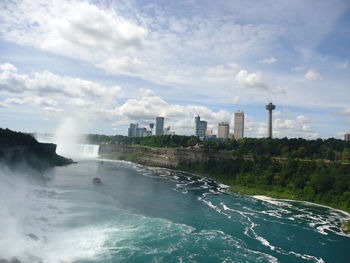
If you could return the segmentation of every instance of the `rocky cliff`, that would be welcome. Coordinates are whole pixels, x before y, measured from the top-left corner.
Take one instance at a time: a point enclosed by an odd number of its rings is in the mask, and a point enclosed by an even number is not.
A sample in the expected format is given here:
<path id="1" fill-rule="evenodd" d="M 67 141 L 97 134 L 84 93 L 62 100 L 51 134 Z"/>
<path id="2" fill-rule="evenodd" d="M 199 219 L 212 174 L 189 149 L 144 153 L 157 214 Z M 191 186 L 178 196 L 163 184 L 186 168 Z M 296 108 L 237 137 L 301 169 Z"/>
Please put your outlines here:
<path id="1" fill-rule="evenodd" d="M 13 168 L 19 165 L 25 164 L 37 170 L 42 170 L 51 167 L 56 166 L 60 166 L 69 164 L 73 162 L 72 160 L 65 158 L 56 154 L 56 145 L 49 143 L 40 143 L 37 141 L 30 135 L 12 131 L 8 129 L 0 129 L 0 163 L 8 166 Z"/>
<path id="2" fill-rule="evenodd" d="M 238 158 L 230 152 L 209 152 L 199 148 L 156 148 L 139 146 L 129 145 L 104 144 L 100 146 L 99 154 L 103 157 L 118 159 L 125 159 L 148 165 L 172 167 L 176 168 L 179 165 L 192 163 L 222 160 L 234 160 Z M 243 157 L 248 160 L 253 159 L 249 156 Z"/>

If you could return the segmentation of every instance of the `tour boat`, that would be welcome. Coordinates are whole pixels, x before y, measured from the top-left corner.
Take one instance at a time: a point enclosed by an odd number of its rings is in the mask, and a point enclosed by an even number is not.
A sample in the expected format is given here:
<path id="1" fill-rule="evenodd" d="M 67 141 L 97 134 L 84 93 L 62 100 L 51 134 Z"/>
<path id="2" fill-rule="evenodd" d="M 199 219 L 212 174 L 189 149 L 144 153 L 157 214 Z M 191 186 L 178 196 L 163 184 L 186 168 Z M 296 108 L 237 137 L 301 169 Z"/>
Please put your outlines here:
<path id="1" fill-rule="evenodd" d="M 101 183 L 101 179 L 97 177 L 95 178 L 93 178 L 93 183 L 97 184 Z"/>

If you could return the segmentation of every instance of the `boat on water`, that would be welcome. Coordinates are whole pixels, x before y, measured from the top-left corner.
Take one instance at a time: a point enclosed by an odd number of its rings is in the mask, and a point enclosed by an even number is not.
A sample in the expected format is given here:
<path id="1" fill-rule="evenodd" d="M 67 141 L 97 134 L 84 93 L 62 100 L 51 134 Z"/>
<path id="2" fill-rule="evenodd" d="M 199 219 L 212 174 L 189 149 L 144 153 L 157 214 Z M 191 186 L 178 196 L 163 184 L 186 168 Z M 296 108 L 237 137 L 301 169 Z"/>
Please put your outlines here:
<path id="1" fill-rule="evenodd" d="M 94 178 L 92 179 L 94 180 L 92 180 L 94 184 L 100 184 L 102 182 L 100 178 L 96 177 Z"/>

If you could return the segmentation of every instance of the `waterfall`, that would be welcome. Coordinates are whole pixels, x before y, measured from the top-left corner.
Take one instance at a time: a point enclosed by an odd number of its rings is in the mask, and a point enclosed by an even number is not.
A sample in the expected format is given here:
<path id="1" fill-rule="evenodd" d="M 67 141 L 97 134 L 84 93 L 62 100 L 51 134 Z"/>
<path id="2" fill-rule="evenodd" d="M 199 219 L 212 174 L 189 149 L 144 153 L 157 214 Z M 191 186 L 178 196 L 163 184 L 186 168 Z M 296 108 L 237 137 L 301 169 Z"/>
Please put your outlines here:
<path id="1" fill-rule="evenodd" d="M 99 145 L 87 144 L 78 144 L 77 147 L 78 150 L 77 151 L 78 155 L 82 157 L 89 157 L 94 158 L 98 157 L 99 147 Z"/>

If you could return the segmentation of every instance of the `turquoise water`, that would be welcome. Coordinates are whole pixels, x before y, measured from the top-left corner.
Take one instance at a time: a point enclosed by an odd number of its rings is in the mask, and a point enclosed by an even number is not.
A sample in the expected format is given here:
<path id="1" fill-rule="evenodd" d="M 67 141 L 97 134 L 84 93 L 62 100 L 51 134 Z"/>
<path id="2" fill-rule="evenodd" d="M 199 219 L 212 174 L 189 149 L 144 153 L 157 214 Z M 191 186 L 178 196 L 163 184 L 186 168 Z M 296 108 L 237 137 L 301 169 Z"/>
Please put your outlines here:
<path id="1" fill-rule="evenodd" d="M 334 262 L 338 263 L 350 261 L 350 238 L 342 233 L 339 228 L 342 220 L 349 216 L 339 211 L 301 202 L 268 200 L 268 202 L 245 196 L 229 193 L 225 187 L 212 180 L 182 172 L 159 168 L 152 168 L 125 162 L 86 160 L 73 165 L 56 168 L 46 174 L 46 178 L 35 178 L 12 173 L 2 169 L 0 193 L 2 211 L 0 215 L 0 258 L 9 259 L 15 257 L 23 262 L 134 262 L 308 262 Z M 90 181 L 97 176 L 102 179 L 101 185 L 95 185 Z"/>

